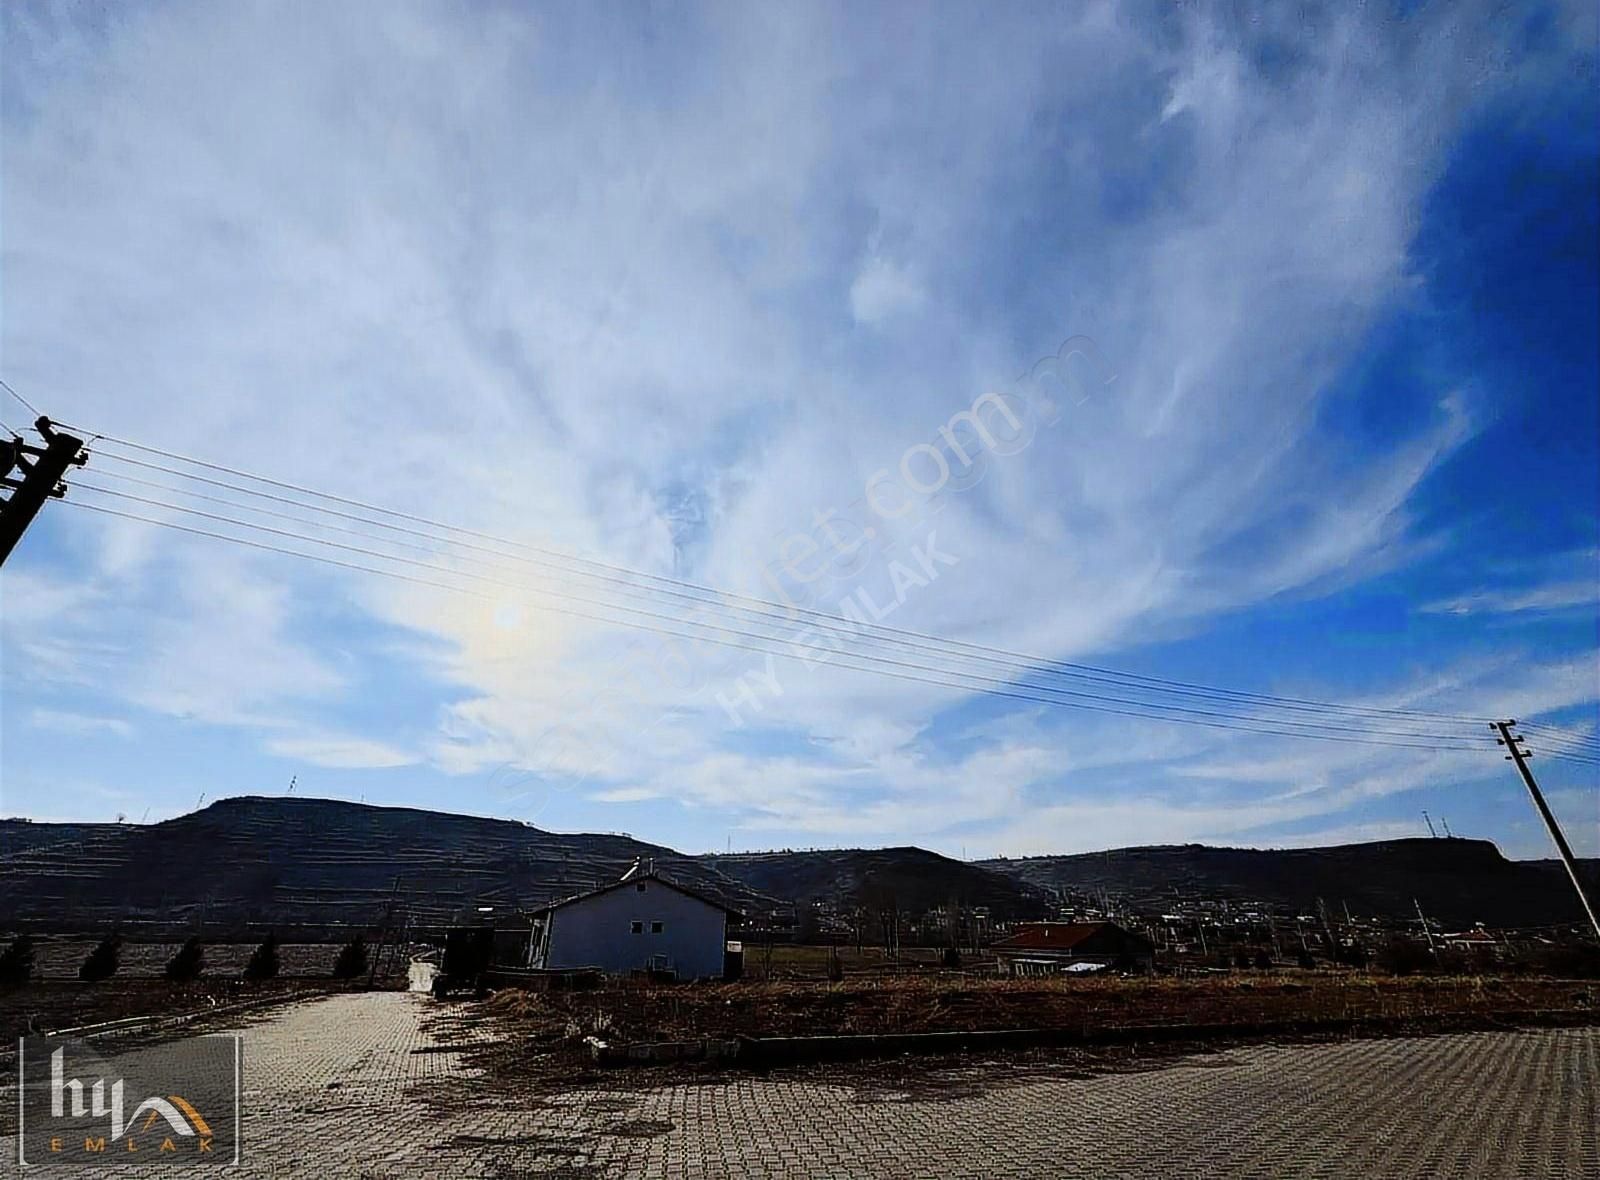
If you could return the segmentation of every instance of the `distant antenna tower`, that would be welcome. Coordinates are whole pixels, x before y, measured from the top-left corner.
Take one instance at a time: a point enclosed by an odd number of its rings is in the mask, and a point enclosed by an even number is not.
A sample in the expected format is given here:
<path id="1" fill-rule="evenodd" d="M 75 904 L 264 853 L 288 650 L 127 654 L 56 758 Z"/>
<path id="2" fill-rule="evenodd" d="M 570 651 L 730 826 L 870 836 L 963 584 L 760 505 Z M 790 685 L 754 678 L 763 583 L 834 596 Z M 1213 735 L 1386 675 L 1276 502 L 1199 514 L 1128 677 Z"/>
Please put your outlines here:
<path id="1" fill-rule="evenodd" d="M 1426 810 L 1423 810 L 1422 815 L 1430 833 L 1430 837 L 1437 838 L 1437 834 Z"/>
<path id="2" fill-rule="evenodd" d="M 290 782 L 286 790 L 286 795 L 291 794 L 294 789 L 297 782 L 297 775 L 291 777 Z"/>

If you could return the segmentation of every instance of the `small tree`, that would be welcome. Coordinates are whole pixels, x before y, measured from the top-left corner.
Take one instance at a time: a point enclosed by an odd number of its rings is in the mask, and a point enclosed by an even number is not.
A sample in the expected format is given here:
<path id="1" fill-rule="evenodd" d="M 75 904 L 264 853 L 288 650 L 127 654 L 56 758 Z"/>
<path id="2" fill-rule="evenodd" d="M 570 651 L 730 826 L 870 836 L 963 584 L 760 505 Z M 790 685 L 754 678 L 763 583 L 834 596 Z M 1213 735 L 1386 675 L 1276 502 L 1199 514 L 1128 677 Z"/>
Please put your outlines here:
<path id="1" fill-rule="evenodd" d="M 827 977 L 830 982 L 837 983 L 843 981 L 843 968 L 838 946 L 833 944 L 830 948 L 830 954 L 827 966 Z"/>
<path id="2" fill-rule="evenodd" d="M 81 980 L 89 982 L 102 981 L 116 974 L 120 965 L 121 936 L 114 931 L 105 936 L 95 947 L 80 967 L 79 974 Z"/>
<path id="3" fill-rule="evenodd" d="M 260 981 L 272 979 L 278 975 L 280 968 L 278 941 L 274 933 L 269 933 L 253 953 L 244 970 L 244 979 L 252 981 Z"/>
<path id="4" fill-rule="evenodd" d="M 1434 959 L 1425 946 L 1400 934 L 1394 934 L 1377 950 L 1374 963 L 1381 969 L 1397 975 L 1406 975 L 1426 970 L 1434 965 Z"/>
<path id="5" fill-rule="evenodd" d="M 188 982 L 199 978 L 204 968 L 204 953 L 200 939 L 196 936 L 190 936 L 168 962 L 165 969 L 165 976 L 170 982 Z"/>
<path id="6" fill-rule="evenodd" d="M 0 956 L 0 985 L 9 986 L 19 986 L 28 982 L 33 974 L 35 954 L 33 938 L 27 934 L 20 934 Z"/>
<path id="7" fill-rule="evenodd" d="M 333 969 L 333 978 L 350 979 L 358 977 L 368 970 L 368 948 L 364 935 L 358 932 L 341 950 Z"/>

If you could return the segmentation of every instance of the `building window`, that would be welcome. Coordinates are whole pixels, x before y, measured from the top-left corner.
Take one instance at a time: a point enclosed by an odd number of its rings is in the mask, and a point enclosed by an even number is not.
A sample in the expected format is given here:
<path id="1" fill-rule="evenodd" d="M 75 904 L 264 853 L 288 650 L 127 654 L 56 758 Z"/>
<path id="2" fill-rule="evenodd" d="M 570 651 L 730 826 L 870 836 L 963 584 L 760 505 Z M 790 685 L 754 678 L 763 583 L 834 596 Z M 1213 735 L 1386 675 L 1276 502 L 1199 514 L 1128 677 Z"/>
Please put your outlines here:
<path id="1" fill-rule="evenodd" d="M 631 929 L 631 933 L 636 934 L 641 934 L 643 930 L 643 923 L 640 921 L 634 921 L 630 923 Z"/>
<path id="2" fill-rule="evenodd" d="M 651 934 L 660 934 L 663 930 L 663 923 L 660 921 L 651 921 Z"/>

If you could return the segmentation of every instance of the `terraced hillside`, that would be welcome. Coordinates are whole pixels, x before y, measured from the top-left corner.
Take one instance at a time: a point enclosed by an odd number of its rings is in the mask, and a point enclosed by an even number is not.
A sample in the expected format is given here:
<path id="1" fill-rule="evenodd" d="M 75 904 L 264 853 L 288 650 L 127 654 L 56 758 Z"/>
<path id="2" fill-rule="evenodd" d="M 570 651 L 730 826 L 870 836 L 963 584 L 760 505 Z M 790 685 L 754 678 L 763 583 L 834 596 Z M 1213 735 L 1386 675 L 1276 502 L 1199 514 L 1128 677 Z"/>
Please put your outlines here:
<path id="1" fill-rule="evenodd" d="M 312 939 L 346 925 L 377 923 L 390 908 L 417 927 L 438 928 L 492 906 L 497 917 L 614 880 L 638 857 L 653 858 L 659 871 L 752 913 L 822 901 L 838 909 L 894 910 L 911 916 L 949 903 L 988 907 L 996 920 L 1036 916 L 1050 890 L 1105 891 L 1137 909 L 1158 912 L 1180 899 L 1229 899 L 1311 913 L 1319 897 L 1336 913 L 1342 904 L 1358 915 L 1406 919 L 1419 899 L 1430 916 L 1449 924 L 1530 925 L 1581 921 L 1569 882 L 1554 862 L 1509 862 L 1492 843 L 1461 839 L 1392 841 L 1317 849 L 1253 850 L 1186 845 L 1131 848 L 1091 854 L 964 862 L 915 847 L 692 856 L 622 836 L 551 833 L 512 821 L 304 798 L 243 797 L 219 801 L 199 812 L 157 824 L 51 824 L 0 819 L 0 931 L 26 926 L 58 933 L 95 933 L 117 923 L 151 937 L 203 929 L 213 937 L 264 925 Z M 1584 871 L 1600 878 L 1600 863 L 1590 861 Z"/>
<path id="2" fill-rule="evenodd" d="M 0 822 L 0 927 L 36 925 L 58 931 L 97 930 L 114 923 L 191 928 L 197 921 L 216 934 L 252 923 L 304 930 L 377 922 L 391 904 L 416 926 L 443 926 L 492 905 L 498 913 L 538 904 L 615 880 L 638 857 L 653 858 L 659 871 L 741 908 L 761 903 L 754 891 L 696 859 L 622 836 L 550 833 L 517 822 L 327 800 L 248 797 L 221 800 L 195 813 L 154 825 Z"/>
<path id="3" fill-rule="evenodd" d="M 1136 847 L 1087 854 L 988 860 L 981 864 L 1036 887 L 1094 892 L 1102 889 L 1144 911 L 1158 911 L 1179 897 L 1227 898 L 1239 902 L 1261 902 L 1305 913 L 1313 912 L 1319 897 L 1336 911 L 1344 904 L 1357 916 L 1396 918 L 1414 916 L 1417 901 L 1431 917 L 1457 927 L 1480 921 L 1492 926 L 1519 926 L 1583 921 L 1582 911 L 1558 862 L 1519 862 L 1506 859 L 1491 841 L 1422 838 L 1315 848 L 1268 850 L 1185 845 Z M 1600 875 L 1600 862 L 1588 861 L 1584 870 L 1591 879 Z"/>
<path id="4" fill-rule="evenodd" d="M 703 856 L 700 860 L 755 891 L 799 905 L 822 901 L 836 908 L 892 909 L 914 914 L 941 907 L 953 900 L 962 906 L 987 906 L 997 920 L 1041 915 L 1041 891 L 1014 877 L 913 846 L 881 849 L 826 850 Z"/>

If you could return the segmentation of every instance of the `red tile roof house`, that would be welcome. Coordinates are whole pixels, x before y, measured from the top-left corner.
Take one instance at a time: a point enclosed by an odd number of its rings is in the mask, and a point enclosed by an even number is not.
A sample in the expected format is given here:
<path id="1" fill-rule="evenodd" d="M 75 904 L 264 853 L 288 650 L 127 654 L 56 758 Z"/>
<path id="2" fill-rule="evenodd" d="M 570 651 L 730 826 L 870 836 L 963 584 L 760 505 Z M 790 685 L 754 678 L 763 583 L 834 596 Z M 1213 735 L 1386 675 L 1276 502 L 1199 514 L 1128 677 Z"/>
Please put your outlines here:
<path id="1" fill-rule="evenodd" d="M 1110 922 L 1073 923 L 1051 922 L 1020 923 L 1011 935 L 992 944 L 1000 974 L 1015 976 L 1042 975 L 1099 968 L 1148 972 L 1153 966 L 1154 947 L 1147 938 Z"/>

